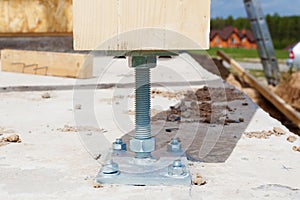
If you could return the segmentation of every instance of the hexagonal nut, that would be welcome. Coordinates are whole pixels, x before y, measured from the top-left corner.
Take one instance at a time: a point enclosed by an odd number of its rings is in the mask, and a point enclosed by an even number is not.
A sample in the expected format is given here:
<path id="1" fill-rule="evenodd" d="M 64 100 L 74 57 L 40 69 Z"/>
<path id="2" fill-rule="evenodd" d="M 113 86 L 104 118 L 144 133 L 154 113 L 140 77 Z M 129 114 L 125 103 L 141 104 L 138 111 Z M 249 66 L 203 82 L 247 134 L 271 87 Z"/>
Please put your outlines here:
<path id="1" fill-rule="evenodd" d="M 113 150 L 122 151 L 126 151 L 126 144 L 124 143 L 118 144 L 120 143 L 113 143 Z"/>
<path id="2" fill-rule="evenodd" d="M 174 164 L 172 164 L 168 166 L 168 175 L 173 176 L 185 176 L 187 173 L 186 166 L 184 165 L 178 166 L 176 167 L 172 165 Z"/>
<path id="3" fill-rule="evenodd" d="M 101 170 L 103 174 L 115 174 L 119 172 L 119 168 L 118 164 L 114 162 L 111 160 L 109 161 L 103 165 Z"/>
<path id="4" fill-rule="evenodd" d="M 154 137 L 151 138 L 143 140 L 138 139 L 134 138 L 130 140 L 130 150 L 133 152 L 147 152 L 145 153 L 153 152 L 155 150 L 155 146 L 156 142 Z"/>
<path id="5" fill-rule="evenodd" d="M 172 140 L 169 144 L 168 142 L 167 151 L 170 152 L 178 152 L 182 151 L 181 144 L 180 142 L 176 140 Z"/>

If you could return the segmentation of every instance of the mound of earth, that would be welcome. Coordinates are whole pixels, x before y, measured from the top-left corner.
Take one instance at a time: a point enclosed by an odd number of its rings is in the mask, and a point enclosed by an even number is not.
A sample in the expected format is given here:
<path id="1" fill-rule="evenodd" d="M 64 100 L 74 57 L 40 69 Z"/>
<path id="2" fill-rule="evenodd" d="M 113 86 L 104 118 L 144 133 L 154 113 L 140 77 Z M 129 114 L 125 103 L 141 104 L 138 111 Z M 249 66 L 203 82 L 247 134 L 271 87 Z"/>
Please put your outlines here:
<path id="1" fill-rule="evenodd" d="M 284 81 L 275 88 L 275 93 L 283 99 L 289 104 L 293 107 L 298 111 L 300 111 L 300 72 L 295 72 L 297 73 L 293 73 L 288 79 Z"/>

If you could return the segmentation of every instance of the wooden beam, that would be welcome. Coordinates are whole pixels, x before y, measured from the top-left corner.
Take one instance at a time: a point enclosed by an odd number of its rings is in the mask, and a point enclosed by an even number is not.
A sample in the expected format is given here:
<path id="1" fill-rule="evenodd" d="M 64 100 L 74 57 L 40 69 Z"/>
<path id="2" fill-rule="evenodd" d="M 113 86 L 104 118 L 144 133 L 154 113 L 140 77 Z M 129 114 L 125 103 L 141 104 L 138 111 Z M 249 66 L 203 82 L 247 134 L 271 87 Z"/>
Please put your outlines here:
<path id="1" fill-rule="evenodd" d="M 300 113 L 298 112 L 288 104 L 281 98 L 274 93 L 272 91 L 261 84 L 250 74 L 244 69 L 233 59 L 231 58 L 223 52 L 218 50 L 217 55 L 219 56 L 225 61 L 229 64 L 230 64 L 233 69 L 238 73 L 239 77 L 243 78 L 244 81 L 254 88 L 271 103 L 283 114 L 289 119 L 296 125 L 300 128 Z"/>
<path id="2" fill-rule="evenodd" d="M 89 0 L 85 1 L 81 0 L 73 0 L 74 48 L 77 50 L 92 50 L 96 49 L 101 50 L 166 50 L 194 49 L 207 49 L 209 45 L 210 15 L 210 0 Z"/>
<path id="3" fill-rule="evenodd" d="M 1 55 L 2 71 L 9 72 L 23 73 L 39 75 L 51 76 L 55 76 L 75 78 L 88 78 L 92 77 L 93 73 L 93 65 L 92 58 L 86 54 L 62 53 L 39 51 L 10 50 L 6 49 L 1 51 Z"/>

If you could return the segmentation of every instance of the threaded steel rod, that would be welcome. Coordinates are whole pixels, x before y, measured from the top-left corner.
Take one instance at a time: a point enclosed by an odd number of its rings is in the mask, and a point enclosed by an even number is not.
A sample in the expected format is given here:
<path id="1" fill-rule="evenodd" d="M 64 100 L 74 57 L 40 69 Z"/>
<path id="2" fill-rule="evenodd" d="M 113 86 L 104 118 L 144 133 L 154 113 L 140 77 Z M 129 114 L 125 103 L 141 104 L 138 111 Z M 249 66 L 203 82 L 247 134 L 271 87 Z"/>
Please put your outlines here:
<path id="1" fill-rule="evenodd" d="M 135 126 L 135 137 L 130 140 L 130 149 L 136 154 L 135 157 L 140 159 L 151 158 L 151 154 L 155 149 L 155 138 L 151 138 L 151 118 L 150 114 L 151 100 L 151 94 L 150 73 L 150 69 L 156 66 L 156 55 L 139 55 L 137 56 L 132 56 L 130 61 L 131 61 L 130 65 L 135 69 Z"/>
<path id="2" fill-rule="evenodd" d="M 142 139 L 147 139 L 151 137 L 151 117 L 150 115 L 151 101 L 150 91 L 151 92 L 150 86 L 151 88 L 150 81 L 150 68 L 145 67 L 141 68 L 135 68 L 135 76 L 136 84 L 135 93 L 136 97 L 135 104 L 135 109 L 136 113 L 135 122 L 136 134 L 134 138 L 144 140 Z"/>

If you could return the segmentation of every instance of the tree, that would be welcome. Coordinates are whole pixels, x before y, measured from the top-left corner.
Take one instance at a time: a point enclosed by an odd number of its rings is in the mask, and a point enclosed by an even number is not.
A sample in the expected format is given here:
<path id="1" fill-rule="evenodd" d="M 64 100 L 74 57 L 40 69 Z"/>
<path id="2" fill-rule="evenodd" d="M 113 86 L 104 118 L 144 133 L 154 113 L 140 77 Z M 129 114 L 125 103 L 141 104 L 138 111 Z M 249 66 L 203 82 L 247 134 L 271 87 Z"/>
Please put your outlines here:
<path id="1" fill-rule="evenodd" d="M 275 48 L 281 49 L 287 47 L 287 46 L 297 42 L 298 41 L 300 41 L 300 16 L 289 16 L 281 17 L 278 13 L 274 13 L 276 14 L 270 15 L 271 14 L 266 15 L 266 20 L 269 27 L 270 33 L 272 37 Z M 225 19 L 221 18 L 212 19 L 211 22 L 212 29 L 218 29 L 216 30 L 222 29 L 227 26 L 233 26 L 239 29 L 239 30 L 244 29 L 251 29 L 250 23 L 248 19 L 246 18 L 238 18 L 234 19 L 231 15 Z"/>

